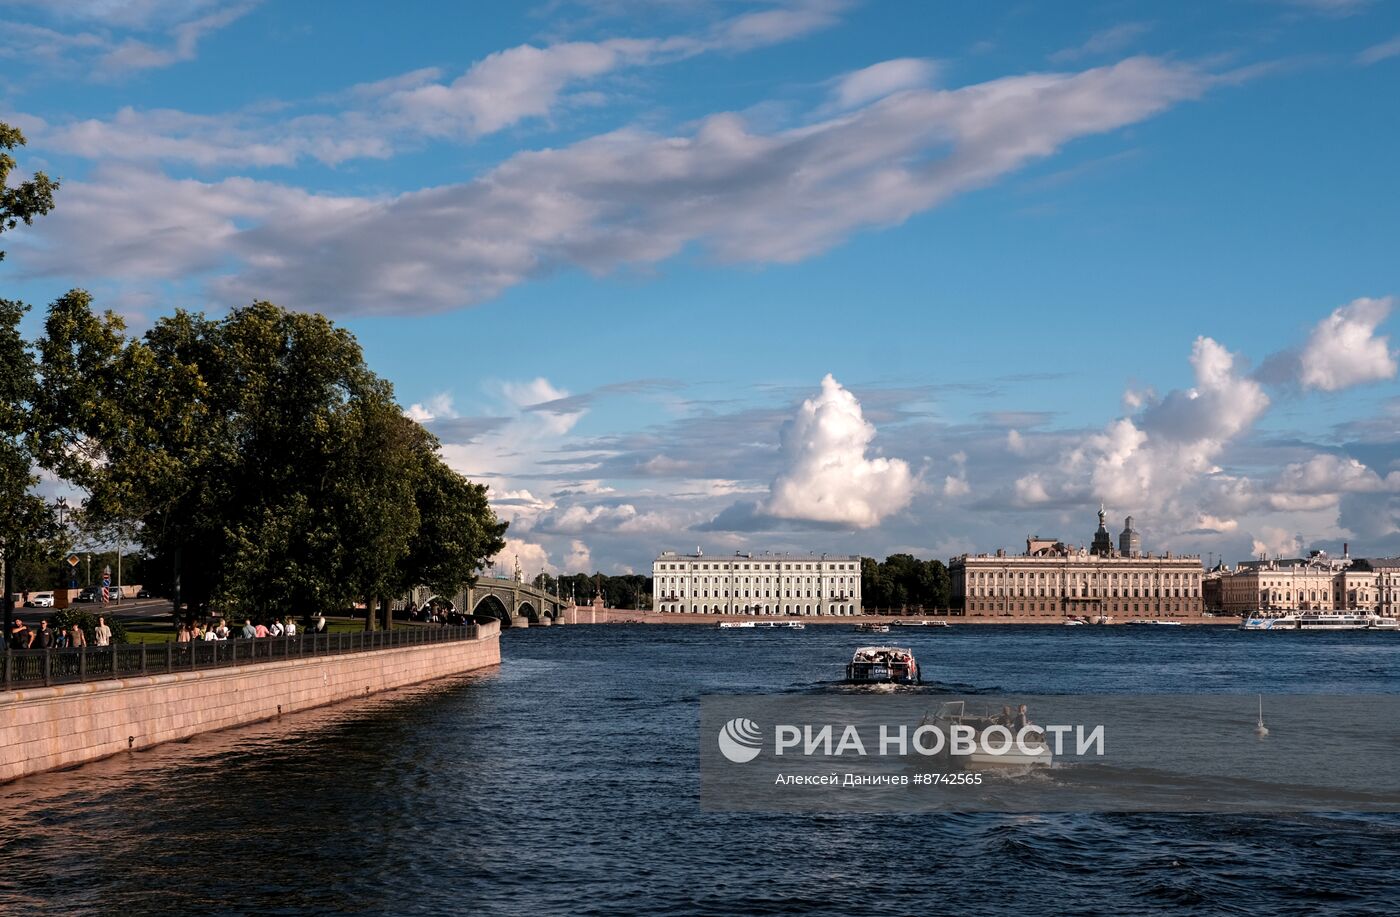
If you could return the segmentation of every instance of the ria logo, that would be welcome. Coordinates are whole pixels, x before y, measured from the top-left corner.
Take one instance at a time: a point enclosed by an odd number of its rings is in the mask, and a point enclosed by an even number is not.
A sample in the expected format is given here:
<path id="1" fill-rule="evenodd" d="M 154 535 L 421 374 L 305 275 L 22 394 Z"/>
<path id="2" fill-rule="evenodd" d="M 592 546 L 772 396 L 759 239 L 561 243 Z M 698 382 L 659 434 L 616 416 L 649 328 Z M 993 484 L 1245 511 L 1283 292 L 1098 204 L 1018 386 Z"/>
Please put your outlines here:
<path id="1" fill-rule="evenodd" d="M 721 752 L 731 763 L 747 763 L 759 755 L 762 745 L 760 728 L 755 722 L 746 718 L 737 717 L 728 721 L 719 732 L 717 741 Z"/>

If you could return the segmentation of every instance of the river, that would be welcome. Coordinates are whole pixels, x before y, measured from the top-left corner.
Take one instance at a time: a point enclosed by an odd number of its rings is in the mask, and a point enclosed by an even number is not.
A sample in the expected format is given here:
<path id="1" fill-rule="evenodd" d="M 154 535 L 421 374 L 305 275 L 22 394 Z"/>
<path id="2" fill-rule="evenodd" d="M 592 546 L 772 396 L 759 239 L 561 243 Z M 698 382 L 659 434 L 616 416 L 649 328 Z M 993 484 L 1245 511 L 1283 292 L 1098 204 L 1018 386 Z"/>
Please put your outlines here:
<path id="1" fill-rule="evenodd" d="M 473 914 L 1108 913 L 1377 913 L 1400 902 L 1400 818 L 1386 816 L 996 815 L 752 815 L 702 812 L 697 773 L 698 698 L 708 692 L 793 693 L 833 691 L 858 636 L 837 625 L 792 632 L 733 632 L 682 626 L 583 626 L 506 632 L 501 668 L 162 747 L 0 786 L 0 914 Z M 1226 628 L 966 626 L 902 631 L 923 666 L 927 693 L 1400 693 L 1400 634 L 1260 634 Z"/>

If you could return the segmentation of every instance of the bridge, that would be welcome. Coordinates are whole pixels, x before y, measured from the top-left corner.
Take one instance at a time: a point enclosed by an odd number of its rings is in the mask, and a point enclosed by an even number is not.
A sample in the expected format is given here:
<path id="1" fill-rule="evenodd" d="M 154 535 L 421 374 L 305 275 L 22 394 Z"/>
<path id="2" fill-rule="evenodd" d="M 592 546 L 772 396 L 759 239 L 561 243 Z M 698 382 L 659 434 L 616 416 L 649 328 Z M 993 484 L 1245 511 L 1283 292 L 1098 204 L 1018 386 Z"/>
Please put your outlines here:
<path id="1" fill-rule="evenodd" d="M 479 576 L 474 586 L 459 592 L 453 599 L 455 607 L 464 614 L 494 618 L 500 621 L 503 627 L 513 626 L 517 618 L 524 618 L 531 624 L 547 624 L 559 619 L 568 604 L 566 600 L 528 583 L 509 578 Z"/>

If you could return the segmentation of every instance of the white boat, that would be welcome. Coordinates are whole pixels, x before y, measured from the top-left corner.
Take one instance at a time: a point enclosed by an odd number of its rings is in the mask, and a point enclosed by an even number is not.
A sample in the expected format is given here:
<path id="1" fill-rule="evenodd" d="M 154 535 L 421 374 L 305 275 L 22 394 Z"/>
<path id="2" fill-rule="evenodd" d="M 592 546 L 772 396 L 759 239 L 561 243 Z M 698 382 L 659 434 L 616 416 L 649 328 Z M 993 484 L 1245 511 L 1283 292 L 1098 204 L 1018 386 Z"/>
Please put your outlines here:
<path id="1" fill-rule="evenodd" d="M 751 629 L 755 627 L 755 622 L 749 621 L 734 622 L 732 621 L 723 621 L 718 624 L 718 629 Z"/>
<path id="2" fill-rule="evenodd" d="M 950 626 L 948 622 L 944 621 L 928 621 L 921 620 L 917 621 L 897 621 L 891 622 L 892 626 L 901 627 L 946 627 Z"/>
<path id="3" fill-rule="evenodd" d="M 1282 612 L 1245 617 L 1238 630 L 1314 630 L 1329 631 L 1352 630 L 1379 630 L 1392 631 L 1400 629 L 1400 621 L 1392 617 L 1384 617 L 1368 612 Z"/>
<path id="4" fill-rule="evenodd" d="M 883 646 L 865 646 L 857 649 L 846 669 L 846 682 L 856 684 L 920 684 L 921 680 L 917 663 L 911 649 L 905 647 Z"/>
<path id="5" fill-rule="evenodd" d="M 1075 619 L 1071 619 L 1063 622 L 1064 626 L 1086 626 L 1086 622 L 1079 620 Z"/>
<path id="6" fill-rule="evenodd" d="M 1047 767 L 1053 764 L 1053 751 L 1045 744 L 1043 732 L 1031 725 L 1032 732 L 1028 732 L 1019 744 L 1013 739 L 1019 731 L 1005 715 L 994 715 L 989 711 L 981 715 L 967 714 L 965 701 L 952 701 L 941 704 L 936 714 L 923 720 L 945 731 L 953 725 L 970 726 L 975 730 L 975 743 L 970 754 L 951 755 L 952 760 L 970 770 L 997 769 L 1022 773 L 1036 767 Z M 996 726 L 1004 727 L 988 734 Z"/>
<path id="7" fill-rule="evenodd" d="M 1182 626 L 1182 622 L 1176 621 L 1172 621 L 1154 620 L 1152 623 L 1157 626 Z"/>
<path id="8" fill-rule="evenodd" d="M 876 622 L 864 622 L 855 625 L 855 631 L 863 633 L 888 633 L 890 630 L 890 625 Z"/>
<path id="9" fill-rule="evenodd" d="M 799 621 L 761 621 L 753 623 L 756 628 L 778 629 L 805 629 L 806 624 Z"/>

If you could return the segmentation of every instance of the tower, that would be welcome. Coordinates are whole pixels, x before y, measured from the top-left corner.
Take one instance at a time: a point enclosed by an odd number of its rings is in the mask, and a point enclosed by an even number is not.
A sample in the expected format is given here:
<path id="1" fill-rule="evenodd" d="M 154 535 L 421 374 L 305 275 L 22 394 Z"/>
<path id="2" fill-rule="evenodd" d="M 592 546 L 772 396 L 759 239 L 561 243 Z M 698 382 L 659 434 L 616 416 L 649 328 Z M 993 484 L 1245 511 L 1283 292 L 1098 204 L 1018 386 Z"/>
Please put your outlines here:
<path id="1" fill-rule="evenodd" d="M 1111 537 L 1106 527 L 1106 513 L 1102 503 L 1098 512 L 1098 528 L 1094 535 L 1090 550 L 1091 554 L 1105 557 L 1112 556 L 1113 550 Z"/>
<path id="2" fill-rule="evenodd" d="M 1125 520 L 1125 526 L 1119 537 L 1119 551 L 1121 555 L 1129 557 L 1141 555 L 1141 540 L 1139 534 L 1133 527 L 1133 518 L 1130 514 Z"/>

